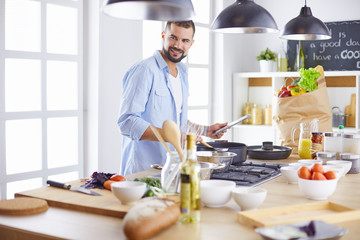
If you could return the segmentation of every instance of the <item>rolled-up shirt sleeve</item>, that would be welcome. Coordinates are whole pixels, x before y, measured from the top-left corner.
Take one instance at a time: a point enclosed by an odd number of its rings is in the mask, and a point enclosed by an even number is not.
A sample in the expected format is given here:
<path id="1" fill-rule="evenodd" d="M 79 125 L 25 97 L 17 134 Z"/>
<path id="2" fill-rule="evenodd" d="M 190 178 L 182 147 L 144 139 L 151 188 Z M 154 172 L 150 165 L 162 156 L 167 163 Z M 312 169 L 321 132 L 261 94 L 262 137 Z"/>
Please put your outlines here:
<path id="1" fill-rule="evenodd" d="M 128 137 L 134 140 L 140 140 L 141 137 L 150 124 L 150 123 L 143 119 L 142 116 L 144 113 L 146 105 L 147 104 L 151 88 L 153 73 L 146 68 L 140 65 L 136 65 L 128 71 L 124 77 L 123 84 L 123 93 L 121 103 L 120 111 L 120 115 L 118 120 L 118 124 L 120 131 L 123 135 Z"/>

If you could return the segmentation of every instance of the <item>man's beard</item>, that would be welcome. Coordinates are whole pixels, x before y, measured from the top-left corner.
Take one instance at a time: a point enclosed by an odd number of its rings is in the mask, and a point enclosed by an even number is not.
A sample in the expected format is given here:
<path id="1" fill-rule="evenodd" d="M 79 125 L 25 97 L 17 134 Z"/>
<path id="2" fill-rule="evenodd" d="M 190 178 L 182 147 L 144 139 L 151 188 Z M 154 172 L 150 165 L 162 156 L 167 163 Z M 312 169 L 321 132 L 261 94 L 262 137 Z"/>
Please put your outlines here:
<path id="1" fill-rule="evenodd" d="M 181 60 L 187 56 L 188 55 L 184 55 L 184 51 L 171 47 L 169 47 L 169 51 L 171 49 L 175 49 L 177 51 L 181 51 L 182 53 L 181 57 L 179 58 L 173 58 L 170 54 L 168 50 L 166 50 L 163 46 L 163 50 L 165 54 L 165 55 L 171 62 L 176 63 L 180 62 Z"/>

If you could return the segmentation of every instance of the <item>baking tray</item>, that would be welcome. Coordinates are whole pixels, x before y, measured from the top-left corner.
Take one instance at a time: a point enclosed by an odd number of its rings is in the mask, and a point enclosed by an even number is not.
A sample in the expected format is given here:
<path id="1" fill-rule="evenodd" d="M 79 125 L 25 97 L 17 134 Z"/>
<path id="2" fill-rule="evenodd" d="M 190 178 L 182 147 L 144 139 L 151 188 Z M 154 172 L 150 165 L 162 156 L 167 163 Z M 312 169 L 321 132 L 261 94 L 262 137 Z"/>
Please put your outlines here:
<path id="1" fill-rule="evenodd" d="M 360 219 L 360 210 L 353 209 L 337 204 L 327 201 L 320 201 L 318 202 L 286 206 L 282 207 L 278 207 L 254 210 L 250 211 L 242 211 L 238 213 L 238 222 L 246 224 L 256 227 L 264 227 L 288 224 L 299 222 L 303 222 L 313 220 L 317 220 L 324 221 L 328 223 L 335 223 L 356 220 Z"/>

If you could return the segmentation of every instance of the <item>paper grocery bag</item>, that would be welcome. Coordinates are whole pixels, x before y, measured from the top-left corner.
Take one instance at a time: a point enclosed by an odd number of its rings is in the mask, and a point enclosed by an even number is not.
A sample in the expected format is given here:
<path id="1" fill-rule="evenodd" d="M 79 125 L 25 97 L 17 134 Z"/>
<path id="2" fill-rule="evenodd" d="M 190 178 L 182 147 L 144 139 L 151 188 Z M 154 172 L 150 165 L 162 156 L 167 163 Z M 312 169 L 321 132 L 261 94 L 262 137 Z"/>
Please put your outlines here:
<path id="1" fill-rule="evenodd" d="M 294 127 L 299 127 L 301 122 L 309 123 L 314 119 L 319 119 L 319 132 L 332 132 L 332 116 L 326 84 L 325 77 L 321 76 L 318 80 L 318 89 L 301 95 L 281 98 L 275 96 L 273 100 L 273 119 L 276 129 L 277 138 L 281 146 L 287 146 L 293 148 L 292 154 L 297 154 L 298 142 L 300 130 L 296 131 L 295 138 L 295 143 L 293 143 L 291 134 Z"/>

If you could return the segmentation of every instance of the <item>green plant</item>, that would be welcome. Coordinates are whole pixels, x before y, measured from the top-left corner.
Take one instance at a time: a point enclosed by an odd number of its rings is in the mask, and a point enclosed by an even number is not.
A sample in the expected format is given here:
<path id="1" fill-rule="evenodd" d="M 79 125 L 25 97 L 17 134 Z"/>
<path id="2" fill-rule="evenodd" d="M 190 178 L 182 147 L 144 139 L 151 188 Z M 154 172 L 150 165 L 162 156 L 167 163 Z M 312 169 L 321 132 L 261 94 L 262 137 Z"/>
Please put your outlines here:
<path id="1" fill-rule="evenodd" d="M 263 60 L 271 61 L 275 61 L 276 59 L 276 54 L 273 52 L 268 48 L 264 51 L 261 51 L 260 55 L 259 55 L 256 57 L 258 61 Z"/>

